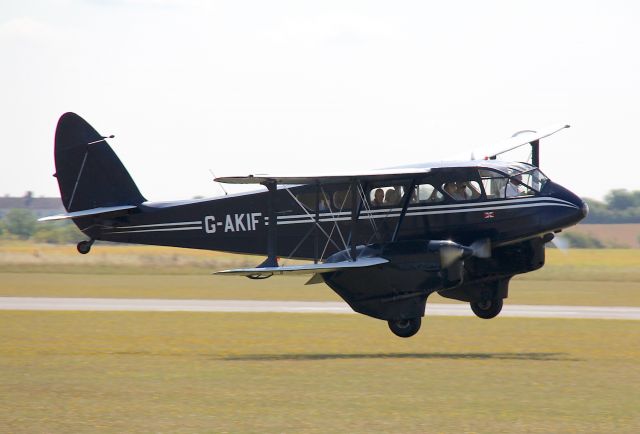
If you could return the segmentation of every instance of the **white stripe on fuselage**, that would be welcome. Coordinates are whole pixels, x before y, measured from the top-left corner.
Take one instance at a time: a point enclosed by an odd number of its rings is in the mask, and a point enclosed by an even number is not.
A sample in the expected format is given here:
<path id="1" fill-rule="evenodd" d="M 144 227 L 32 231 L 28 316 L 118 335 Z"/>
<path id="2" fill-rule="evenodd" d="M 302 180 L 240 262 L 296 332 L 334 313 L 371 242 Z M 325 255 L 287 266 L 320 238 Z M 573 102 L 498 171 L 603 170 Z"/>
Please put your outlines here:
<path id="1" fill-rule="evenodd" d="M 459 213 L 476 212 L 489 210 L 498 211 L 510 209 L 551 206 L 556 206 L 577 209 L 577 206 L 569 202 L 563 200 L 552 198 L 534 198 L 536 199 L 521 200 L 506 202 L 501 202 L 461 204 L 430 206 L 411 207 L 407 209 L 406 216 L 415 216 Z M 378 219 L 392 217 L 399 217 L 401 213 L 401 208 L 393 208 L 389 209 L 369 211 L 364 209 L 358 219 L 365 220 Z M 299 215 L 295 216 L 284 216 L 291 220 L 285 221 L 280 221 L 282 216 L 279 217 L 278 225 L 309 223 L 315 222 L 314 216 L 310 215 Z M 345 217 L 322 218 L 325 216 L 332 216 L 328 213 L 326 214 L 320 214 L 320 222 L 347 221 L 351 219 L 351 216 Z M 373 215 L 374 211 L 379 214 Z M 387 214 L 380 214 L 384 212 Z"/>
<path id="2" fill-rule="evenodd" d="M 166 226 L 178 226 L 183 225 L 181 226 L 192 225 L 201 225 L 203 221 L 191 221 L 189 222 L 185 222 L 165 223 L 149 224 L 145 225 L 123 226 L 119 226 L 118 229 L 139 228 L 153 227 Z"/>
<path id="3" fill-rule="evenodd" d="M 199 226 L 195 227 L 191 227 L 169 228 L 152 229 L 134 230 L 116 231 L 110 232 L 105 233 L 107 234 L 126 234 L 135 233 L 158 232 L 178 231 L 197 230 L 202 230 L 204 226 Z"/>
<path id="4" fill-rule="evenodd" d="M 560 199 L 548 197 L 527 197 L 523 198 L 508 199 L 503 201 L 475 202 L 469 203 L 469 202 L 457 204 L 433 205 L 419 206 L 411 205 L 408 209 L 407 213 L 414 213 L 420 210 L 434 210 L 456 208 L 499 207 L 503 208 L 506 206 L 514 204 L 527 203 L 554 202 L 561 203 L 573 208 L 578 208 L 570 202 Z M 362 210 L 360 215 L 365 216 L 371 214 L 384 214 L 383 218 L 391 215 L 388 214 L 400 213 L 403 208 L 385 208 L 381 209 L 372 209 Z M 334 218 L 338 218 L 342 216 L 351 216 L 351 211 L 345 211 L 341 212 L 325 212 L 319 213 L 320 221 L 330 221 Z M 278 216 L 278 220 L 311 219 L 316 218 L 314 213 L 305 214 Z M 328 220 L 321 220 L 324 219 L 329 218 Z"/>
<path id="5" fill-rule="evenodd" d="M 499 211 L 512 209 L 553 206 L 577 209 L 578 207 L 570 202 L 563 200 L 549 197 L 545 198 L 533 197 L 532 198 L 510 199 L 503 201 L 495 201 L 489 202 L 439 205 L 411 206 L 407 209 L 406 217 L 430 215 L 491 211 Z M 160 223 L 155 224 L 124 226 L 117 227 L 115 231 L 110 232 L 107 234 L 155 232 L 165 232 L 203 229 L 202 221 L 190 221 L 186 222 Z M 362 210 L 358 220 L 364 220 L 381 219 L 400 216 L 402 208 L 386 208 L 373 210 Z M 278 216 L 278 225 L 303 224 L 315 223 L 315 214 L 301 214 L 297 215 Z M 351 220 L 351 212 L 342 211 L 333 213 L 329 212 L 319 213 L 319 221 L 324 223 L 331 222 L 347 221 Z M 268 217 L 264 217 L 264 223 L 268 226 Z M 188 227 L 166 227 L 169 226 L 186 226 L 193 225 Z M 144 228 L 146 229 L 130 230 L 130 229 Z"/>

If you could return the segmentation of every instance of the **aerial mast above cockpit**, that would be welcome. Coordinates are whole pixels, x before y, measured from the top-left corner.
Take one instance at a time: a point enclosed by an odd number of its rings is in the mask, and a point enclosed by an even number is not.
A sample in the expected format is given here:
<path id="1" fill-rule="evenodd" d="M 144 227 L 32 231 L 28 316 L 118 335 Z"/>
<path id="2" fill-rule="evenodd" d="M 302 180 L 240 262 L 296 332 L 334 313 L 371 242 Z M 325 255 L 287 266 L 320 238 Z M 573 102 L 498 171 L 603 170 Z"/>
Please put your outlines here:
<path id="1" fill-rule="evenodd" d="M 562 130 L 571 126 L 567 124 L 561 124 L 538 132 L 533 130 L 524 130 L 514 133 L 511 138 L 502 144 L 504 146 L 508 148 L 486 157 L 485 160 L 495 160 L 499 154 L 500 155 L 516 149 L 522 146 L 529 145 L 531 146 L 531 157 L 532 165 L 539 168 L 540 166 L 540 154 L 539 149 L 540 143 L 540 139 L 545 138 Z"/>

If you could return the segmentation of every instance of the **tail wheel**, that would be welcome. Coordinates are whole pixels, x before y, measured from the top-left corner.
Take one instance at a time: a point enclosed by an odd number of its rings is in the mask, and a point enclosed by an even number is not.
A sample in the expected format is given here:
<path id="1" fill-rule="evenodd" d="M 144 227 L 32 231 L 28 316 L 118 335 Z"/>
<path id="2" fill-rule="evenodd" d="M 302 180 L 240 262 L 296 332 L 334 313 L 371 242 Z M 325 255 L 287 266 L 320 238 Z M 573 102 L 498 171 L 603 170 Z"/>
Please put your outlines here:
<path id="1" fill-rule="evenodd" d="M 396 335 L 400 337 L 407 338 L 412 336 L 416 334 L 419 330 L 421 326 L 421 317 L 416 318 L 396 320 L 389 320 L 388 325 L 391 331 Z"/>
<path id="2" fill-rule="evenodd" d="M 501 312 L 503 305 L 503 299 L 499 298 L 495 299 L 492 299 L 470 303 L 471 308 L 475 315 L 480 318 L 485 319 L 490 319 L 495 317 Z"/>

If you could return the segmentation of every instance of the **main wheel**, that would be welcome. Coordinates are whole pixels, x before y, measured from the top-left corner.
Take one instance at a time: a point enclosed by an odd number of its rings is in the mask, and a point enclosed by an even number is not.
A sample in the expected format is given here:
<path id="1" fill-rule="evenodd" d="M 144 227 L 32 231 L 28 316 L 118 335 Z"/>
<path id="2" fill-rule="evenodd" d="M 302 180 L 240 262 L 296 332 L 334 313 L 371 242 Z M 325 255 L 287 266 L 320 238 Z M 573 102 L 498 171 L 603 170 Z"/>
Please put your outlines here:
<path id="1" fill-rule="evenodd" d="M 89 253 L 92 245 L 92 242 L 88 241 L 82 241 L 77 244 L 77 248 L 78 252 L 82 254 L 86 254 Z"/>
<path id="2" fill-rule="evenodd" d="M 391 331 L 396 335 L 400 337 L 407 338 L 412 336 L 416 334 L 419 330 L 421 326 L 421 317 L 416 318 L 397 320 L 389 320 L 388 325 Z"/>
<path id="3" fill-rule="evenodd" d="M 496 317 L 500 313 L 503 306 L 503 299 L 497 298 L 483 301 L 475 302 L 471 302 L 470 305 L 472 310 L 477 317 L 484 319 L 490 319 Z"/>

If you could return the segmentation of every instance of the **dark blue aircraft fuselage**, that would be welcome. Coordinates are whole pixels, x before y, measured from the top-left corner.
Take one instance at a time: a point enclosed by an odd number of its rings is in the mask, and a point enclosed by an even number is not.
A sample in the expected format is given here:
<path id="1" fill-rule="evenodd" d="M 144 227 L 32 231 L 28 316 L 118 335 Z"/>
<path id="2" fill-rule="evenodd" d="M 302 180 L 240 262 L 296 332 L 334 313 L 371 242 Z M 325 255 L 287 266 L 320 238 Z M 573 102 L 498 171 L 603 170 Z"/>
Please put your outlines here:
<path id="1" fill-rule="evenodd" d="M 587 214 L 586 205 L 579 197 L 560 185 L 547 181 L 540 191 L 529 190 L 526 195 L 490 198 L 484 187 L 476 199 L 456 200 L 443 191 L 441 200 L 434 202 L 411 200 L 398 227 L 403 208 L 401 199 L 394 205 L 383 205 L 377 208 L 366 203 L 374 190 L 381 185 L 371 185 L 362 187 L 355 230 L 356 244 L 361 245 L 390 242 L 397 227 L 396 241 L 421 239 L 426 240 L 450 240 L 463 244 L 470 244 L 479 239 L 489 238 L 493 246 L 505 245 L 552 233 L 575 224 Z M 87 231 L 92 238 L 110 241 L 184 247 L 261 255 L 267 255 L 268 203 L 268 193 L 264 191 L 189 202 L 146 203 L 140 205 L 140 212 L 114 218 L 99 226 L 94 226 Z M 316 215 L 315 204 L 304 205 L 303 198 L 315 196 L 315 186 L 283 186 L 277 192 L 275 203 L 277 218 L 277 255 L 281 257 L 322 260 L 339 251 L 348 248 L 353 227 L 351 202 L 343 201 L 332 208 L 330 203 Z M 429 183 L 437 188 L 456 179 L 470 179 L 469 172 L 475 172 L 473 167 L 443 167 L 413 183 L 420 186 Z M 348 184 L 322 186 L 322 197 L 329 198 L 349 189 Z M 393 180 L 392 185 L 409 185 L 412 180 Z"/>

